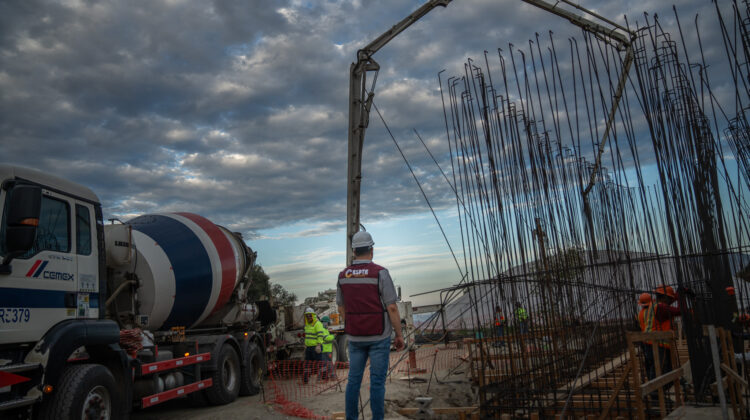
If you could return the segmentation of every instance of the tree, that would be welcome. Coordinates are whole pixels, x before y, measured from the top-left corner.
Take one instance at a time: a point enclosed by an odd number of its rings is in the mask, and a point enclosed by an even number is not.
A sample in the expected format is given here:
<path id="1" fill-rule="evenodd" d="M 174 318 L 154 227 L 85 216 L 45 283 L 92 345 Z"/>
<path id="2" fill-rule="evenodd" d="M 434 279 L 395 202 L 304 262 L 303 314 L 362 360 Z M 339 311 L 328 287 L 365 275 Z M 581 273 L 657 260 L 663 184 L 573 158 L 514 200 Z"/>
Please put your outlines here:
<path id="1" fill-rule="evenodd" d="M 284 305 L 290 305 L 294 304 L 297 299 L 297 295 L 288 291 L 283 287 L 279 284 L 274 284 L 271 288 L 271 292 L 274 299 L 277 304 Z"/>
<path id="2" fill-rule="evenodd" d="M 272 296 L 275 302 L 282 305 L 294 304 L 297 298 L 295 294 L 288 291 L 279 284 L 275 284 L 271 285 L 270 278 L 265 272 L 260 264 L 255 264 L 251 272 L 251 278 L 252 280 L 247 292 L 248 301 L 256 301 L 266 299 Z"/>

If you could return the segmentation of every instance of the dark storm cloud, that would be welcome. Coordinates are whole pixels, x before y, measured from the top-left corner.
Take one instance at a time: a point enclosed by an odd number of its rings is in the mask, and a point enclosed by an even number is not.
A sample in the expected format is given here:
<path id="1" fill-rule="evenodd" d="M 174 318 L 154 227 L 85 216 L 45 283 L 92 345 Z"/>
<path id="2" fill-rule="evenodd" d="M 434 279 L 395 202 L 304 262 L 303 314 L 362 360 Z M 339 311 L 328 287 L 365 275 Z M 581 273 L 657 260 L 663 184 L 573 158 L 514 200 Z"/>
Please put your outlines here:
<path id="1" fill-rule="evenodd" d="M 321 228 L 303 232 L 304 237 L 340 229 L 345 212 L 348 70 L 357 50 L 416 8 L 422 2 L 394 0 L 374 1 L 191 1 L 183 0 L 110 2 L 60 1 L 5 1 L 0 3 L 0 160 L 39 168 L 91 186 L 101 196 L 108 215 L 123 218 L 147 211 L 194 211 L 249 235 L 274 227 L 301 221 L 321 222 Z M 457 0 L 427 16 L 375 55 L 382 67 L 376 88 L 376 102 L 436 207 L 455 206 L 448 187 L 411 130 L 418 129 L 446 171 L 449 165 L 436 72 L 461 73 L 465 58 L 483 59 L 482 51 L 527 44 L 528 39 L 552 29 L 560 39 L 580 33 L 564 21 L 527 6 L 489 0 Z M 375 218 L 425 211 L 425 203 L 377 115 L 373 112 L 366 140 L 363 171 L 363 217 Z M 622 22 L 622 14 L 648 10 L 653 2 L 590 2 L 597 10 Z M 691 10 L 708 2 L 691 1 L 679 6 Z"/>

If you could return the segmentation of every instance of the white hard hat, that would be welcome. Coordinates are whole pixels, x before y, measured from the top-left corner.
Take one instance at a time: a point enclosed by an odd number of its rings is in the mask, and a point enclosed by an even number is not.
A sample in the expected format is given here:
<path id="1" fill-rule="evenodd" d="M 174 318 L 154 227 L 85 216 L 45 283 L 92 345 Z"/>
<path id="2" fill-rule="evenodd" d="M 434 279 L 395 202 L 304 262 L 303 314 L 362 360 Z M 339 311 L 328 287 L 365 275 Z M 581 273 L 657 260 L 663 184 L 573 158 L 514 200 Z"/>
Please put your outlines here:
<path id="1" fill-rule="evenodd" d="M 313 309 L 309 307 L 308 306 L 304 312 L 305 314 L 310 313 L 314 314 L 315 313 Z"/>
<path id="2" fill-rule="evenodd" d="M 353 249 L 366 247 L 370 247 L 374 245 L 374 241 L 369 233 L 365 231 L 359 231 L 352 236 L 352 240 L 351 245 Z"/>

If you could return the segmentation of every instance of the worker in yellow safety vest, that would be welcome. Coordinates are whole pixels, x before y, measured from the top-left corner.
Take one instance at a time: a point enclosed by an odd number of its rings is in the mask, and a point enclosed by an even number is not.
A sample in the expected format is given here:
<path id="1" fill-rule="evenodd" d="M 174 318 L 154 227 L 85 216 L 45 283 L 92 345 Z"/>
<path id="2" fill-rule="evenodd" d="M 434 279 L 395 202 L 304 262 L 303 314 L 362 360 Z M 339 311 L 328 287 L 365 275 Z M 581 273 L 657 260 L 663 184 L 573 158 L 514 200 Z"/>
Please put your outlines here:
<path id="1" fill-rule="evenodd" d="M 322 355 L 323 367 L 321 370 L 321 377 L 324 381 L 330 378 L 336 378 L 335 372 L 335 368 L 332 357 L 333 343 L 335 339 L 334 335 L 330 333 L 327 329 L 330 319 L 328 316 L 324 316 L 321 320 L 322 321 L 327 334 L 323 339 L 322 348 Z"/>
<path id="2" fill-rule="evenodd" d="M 515 304 L 516 308 L 515 312 L 516 318 L 519 328 L 519 334 L 527 334 L 529 329 L 528 324 L 528 320 L 529 316 L 525 308 L 522 307 L 521 303 L 517 301 Z"/>
<path id="3" fill-rule="evenodd" d="M 304 313 L 305 322 L 304 331 L 305 353 L 305 366 L 303 374 L 303 379 L 304 383 L 308 382 L 310 369 L 315 363 L 322 361 L 322 346 L 325 338 L 329 333 L 318 319 L 313 309 L 308 307 Z"/>

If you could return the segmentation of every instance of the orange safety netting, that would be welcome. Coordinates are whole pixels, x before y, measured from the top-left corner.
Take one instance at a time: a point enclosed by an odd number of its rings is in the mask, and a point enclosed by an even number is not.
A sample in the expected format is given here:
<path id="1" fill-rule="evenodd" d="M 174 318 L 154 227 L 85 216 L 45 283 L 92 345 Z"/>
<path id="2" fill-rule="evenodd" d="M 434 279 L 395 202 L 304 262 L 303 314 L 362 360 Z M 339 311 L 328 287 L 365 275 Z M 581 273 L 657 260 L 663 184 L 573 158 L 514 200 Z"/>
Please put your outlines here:
<path id="1" fill-rule="evenodd" d="M 269 398 L 283 414 L 310 419 L 327 419 L 327 416 L 316 414 L 310 406 L 314 405 L 315 397 L 332 393 L 344 393 L 349 373 L 349 363 L 342 362 L 334 363 L 321 361 L 285 360 L 269 362 Z M 459 348 L 455 343 L 448 347 L 441 345 L 429 345 L 420 347 L 412 352 L 392 352 L 390 356 L 389 369 L 389 376 L 394 372 L 397 376 L 418 375 L 427 378 L 433 373 L 450 370 L 466 360 L 466 350 Z M 370 379 L 369 366 L 366 366 L 361 383 L 366 384 Z M 343 400 L 340 411 L 343 411 Z"/>

